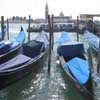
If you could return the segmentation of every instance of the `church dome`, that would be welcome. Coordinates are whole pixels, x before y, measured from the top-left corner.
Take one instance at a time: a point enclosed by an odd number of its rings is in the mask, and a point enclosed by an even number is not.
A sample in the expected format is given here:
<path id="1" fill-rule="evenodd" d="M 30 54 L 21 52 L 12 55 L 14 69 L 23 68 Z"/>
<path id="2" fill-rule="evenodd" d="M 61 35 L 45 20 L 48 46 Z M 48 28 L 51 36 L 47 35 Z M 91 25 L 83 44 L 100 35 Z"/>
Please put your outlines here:
<path id="1" fill-rule="evenodd" d="M 64 15 L 62 11 L 61 11 L 59 15 L 60 17 L 64 17 Z"/>

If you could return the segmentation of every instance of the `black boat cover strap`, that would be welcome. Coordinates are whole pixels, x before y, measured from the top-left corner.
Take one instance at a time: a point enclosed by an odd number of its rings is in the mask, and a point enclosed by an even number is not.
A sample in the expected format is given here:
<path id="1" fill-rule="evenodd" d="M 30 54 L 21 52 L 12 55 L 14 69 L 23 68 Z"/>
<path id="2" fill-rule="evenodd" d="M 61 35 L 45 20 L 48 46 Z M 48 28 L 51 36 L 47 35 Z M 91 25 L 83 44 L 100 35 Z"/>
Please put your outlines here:
<path id="1" fill-rule="evenodd" d="M 18 55 L 12 59 L 0 65 L 0 71 L 6 70 L 12 68 L 10 69 L 14 68 L 18 67 L 18 66 L 23 64 L 29 61 L 31 58 L 26 56 L 22 54 L 20 54 Z"/>

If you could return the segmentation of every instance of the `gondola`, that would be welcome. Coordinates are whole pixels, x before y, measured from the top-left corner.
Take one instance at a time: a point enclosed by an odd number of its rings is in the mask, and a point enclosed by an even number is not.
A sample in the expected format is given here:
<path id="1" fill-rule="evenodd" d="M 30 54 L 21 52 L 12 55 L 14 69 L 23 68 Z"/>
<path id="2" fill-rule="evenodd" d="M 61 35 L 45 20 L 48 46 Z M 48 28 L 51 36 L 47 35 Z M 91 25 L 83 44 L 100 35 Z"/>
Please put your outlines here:
<path id="1" fill-rule="evenodd" d="M 100 39 L 100 38 L 91 32 L 87 30 L 85 31 L 84 32 L 84 36 L 86 40 L 89 44 L 95 53 L 98 53 L 99 49 L 99 45 L 100 41 L 99 43 Z"/>
<path id="2" fill-rule="evenodd" d="M 49 45 L 47 36 L 43 31 L 40 35 L 39 33 L 35 39 L 28 42 L 22 45 L 22 53 L 18 54 L 17 56 L 6 62 L 2 64 L 0 64 L 0 89 L 4 88 L 5 87 L 10 84 L 11 84 L 17 80 L 20 80 L 21 79 L 28 74 L 32 72 L 34 73 L 38 71 L 36 70 L 39 70 L 38 64 L 41 65 L 44 60 L 45 59 L 46 59 L 48 52 L 48 43 Z"/>
<path id="3" fill-rule="evenodd" d="M 5 62 L 12 58 L 18 54 L 25 39 L 25 33 L 22 29 L 17 36 L 13 41 L 9 40 L 4 40 L 0 42 L 0 64 Z"/>
<path id="4" fill-rule="evenodd" d="M 66 32 L 62 32 L 61 35 L 61 36 L 58 41 L 57 52 L 58 56 L 61 66 L 61 67 L 63 70 L 65 74 L 64 74 L 68 80 L 68 81 L 72 82 L 71 83 L 75 88 L 82 96 L 82 97 L 86 98 L 83 100 L 94 100 L 94 92 L 92 88 L 92 82 L 90 77 L 90 73 L 88 63 L 86 59 L 85 54 L 84 48 L 82 43 L 76 42 L 72 42 L 70 38 L 67 34 Z M 97 80 L 95 79 L 94 80 L 94 81 L 97 85 Z"/>

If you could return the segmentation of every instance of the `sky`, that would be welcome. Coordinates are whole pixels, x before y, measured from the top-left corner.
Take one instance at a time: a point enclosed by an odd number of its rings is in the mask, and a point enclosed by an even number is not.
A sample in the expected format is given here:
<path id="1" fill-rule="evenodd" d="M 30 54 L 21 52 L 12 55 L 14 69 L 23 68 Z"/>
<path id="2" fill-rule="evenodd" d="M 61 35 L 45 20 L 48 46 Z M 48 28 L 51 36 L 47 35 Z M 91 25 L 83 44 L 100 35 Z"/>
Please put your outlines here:
<path id="1" fill-rule="evenodd" d="M 0 14 L 1 16 L 5 16 L 6 18 L 14 16 L 21 16 L 25 17 L 24 16 L 28 17 L 28 15 L 32 15 L 30 16 L 34 19 L 39 18 L 45 18 L 45 6 L 46 2 L 48 2 L 49 10 L 50 14 L 59 15 L 60 12 L 63 11 L 64 15 L 72 15 L 75 19 L 77 15 L 82 14 L 88 13 L 91 14 L 100 14 L 100 0 L 0 0 Z"/>

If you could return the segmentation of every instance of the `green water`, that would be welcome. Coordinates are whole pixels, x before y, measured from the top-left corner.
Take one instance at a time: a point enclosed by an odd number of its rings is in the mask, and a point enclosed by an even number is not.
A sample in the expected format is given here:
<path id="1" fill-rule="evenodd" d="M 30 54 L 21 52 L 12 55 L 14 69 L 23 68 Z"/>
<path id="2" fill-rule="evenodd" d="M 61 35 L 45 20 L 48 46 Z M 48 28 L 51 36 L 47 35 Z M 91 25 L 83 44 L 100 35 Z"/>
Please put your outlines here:
<path id="1" fill-rule="evenodd" d="M 57 58 L 56 50 L 56 46 L 57 40 L 59 36 L 59 33 L 55 33 L 54 35 L 55 39 L 54 51 L 53 52 L 52 58 L 51 71 L 49 76 L 47 69 L 48 69 L 47 59 L 44 63 L 43 68 L 40 69 L 38 73 L 29 73 L 31 74 L 27 76 L 13 84 L 9 86 L 2 90 L 0 90 L 0 100 L 84 100 L 78 92 L 74 89 L 70 83 L 71 82 L 66 81 L 66 77 L 64 76 L 62 71 L 60 67 L 56 62 Z M 10 38 L 11 40 L 14 39 L 18 32 L 19 32 L 20 28 L 21 25 L 23 26 L 25 31 L 27 30 L 28 25 L 26 24 L 14 24 L 10 24 Z M 76 40 L 76 33 L 69 33 L 69 35 L 71 35 L 73 40 Z M 81 38 L 80 40 L 85 43 L 85 47 L 87 48 L 87 44 L 84 42 L 84 38 L 81 36 L 79 37 Z M 31 35 L 31 39 L 35 37 L 37 33 L 32 33 Z M 26 40 L 27 42 L 27 39 Z"/>

